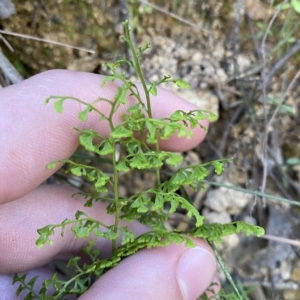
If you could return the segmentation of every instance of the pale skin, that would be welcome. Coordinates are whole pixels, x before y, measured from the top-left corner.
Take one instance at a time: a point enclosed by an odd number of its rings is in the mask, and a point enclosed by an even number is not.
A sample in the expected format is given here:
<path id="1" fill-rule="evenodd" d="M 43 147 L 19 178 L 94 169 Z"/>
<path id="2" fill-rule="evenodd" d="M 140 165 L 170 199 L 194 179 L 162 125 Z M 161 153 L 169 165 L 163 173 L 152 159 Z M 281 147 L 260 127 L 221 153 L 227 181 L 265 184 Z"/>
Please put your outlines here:
<path id="1" fill-rule="evenodd" d="M 36 230 L 48 224 L 59 223 L 66 218 L 73 218 L 77 210 L 85 211 L 92 217 L 113 225 L 113 216 L 107 216 L 104 204 L 98 202 L 91 208 L 85 208 L 83 198 L 70 198 L 75 189 L 61 185 L 40 185 L 59 168 L 48 170 L 45 166 L 50 162 L 71 156 L 78 146 L 78 133 L 71 128 L 91 128 L 106 137 L 109 133 L 109 128 L 101 123 L 96 115 L 91 115 L 86 123 L 79 121 L 77 116 L 82 106 L 72 101 L 66 102 L 64 114 L 58 115 L 51 104 L 43 105 L 44 100 L 51 95 L 63 95 L 74 96 L 90 103 L 100 97 L 112 99 L 116 91 L 116 83 L 111 83 L 102 88 L 100 86 L 103 76 L 87 73 L 53 70 L 35 76 L 18 84 L 0 90 L 0 222 L 0 294 L 3 299 L 24 299 L 15 297 L 16 286 L 11 285 L 13 273 L 20 272 L 29 272 L 31 276 L 39 275 L 43 278 L 47 278 L 53 274 L 53 270 L 47 267 L 47 263 L 58 257 L 66 259 L 77 253 L 87 244 L 86 240 L 76 239 L 70 230 L 66 230 L 64 238 L 57 234 L 53 237 L 54 245 L 38 249 L 35 244 L 38 235 Z M 208 288 L 214 278 L 216 270 L 216 261 L 212 251 L 205 241 L 195 240 L 197 247 L 191 250 L 182 245 L 173 245 L 163 248 L 143 250 L 124 260 L 116 267 L 97 280 L 89 290 L 79 298 L 83 300 L 112 299 L 194 300 Z M 190 110 L 196 108 L 168 91 L 159 90 L 158 96 L 151 99 L 153 114 L 155 118 L 168 117 L 175 109 Z M 161 148 L 176 152 L 189 150 L 201 142 L 206 134 L 202 129 L 196 128 L 192 139 L 179 139 L 175 137 L 161 143 Z M 147 229 L 136 222 L 129 225 L 137 236 Z M 105 252 L 110 251 L 107 241 L 99 239 L 96 245 Z M 102 111 L 107 111 L 108 106 L 100 103 L 96 106 Z M 202 125 L 208 125 L 205 120 Z"/>

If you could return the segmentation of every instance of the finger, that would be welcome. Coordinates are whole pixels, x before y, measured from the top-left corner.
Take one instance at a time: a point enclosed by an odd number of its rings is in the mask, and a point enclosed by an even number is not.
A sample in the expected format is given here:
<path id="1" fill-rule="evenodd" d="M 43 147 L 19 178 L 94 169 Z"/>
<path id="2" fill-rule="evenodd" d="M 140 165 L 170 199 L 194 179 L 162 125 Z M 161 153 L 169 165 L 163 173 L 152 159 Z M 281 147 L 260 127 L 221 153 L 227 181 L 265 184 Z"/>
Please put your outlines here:
<path id="1" fill-rule="evenodd" d="M 0 214 L 1 225 L 0 228 L 0 274 L 7 273 L 22 272 L 37 267 L 45 265 L 55 257 L 65 258 L 67 259 L 72 257 L 88 244 L 88 239 L 77 239 L 69 226 L 66 227 L 64 237 L 61 236 L 61 229 L 55 230 L 55 235 L 51 238 L 53 242 L 53 246 L 45 245 L 39 250 L 35 243 L 39 236 L 36 230 L 50 224 L 58 224 L 67 218 L 74 219 L 75 212 L 79 210 L 86 212 L 90 217 L 98 220 L 108 225 L 114 225 L 114 216 L 106 214 L 105 204 L 101 202 L 95 202 L 92 208 L 83 207 L 85 202 L 82 196 L 71 197 L 77 190 L 63 186 L 51 185 L 43 185 L 33 191 L 20 199 L 1 205 Z M 131 223 L 120 222 L 120 226 L 128 226 L 130 230 L 138 236 L 148 230 L 147 227 L 137 222 L 129 222 Z M 96 245 L 102 252 L 105 257 L 111 255 L 111 242 L 106 239 L 100 238 L 96 238 Z"/>
<path id="2" fill-rule="evenodd" d="M 216 263 L 215 258 L 210 248 L 202 241 L 197 241 L 197 248 L 188 249 L 182 245 L 172 245 L 167 247 L 142 250 L 124 260 L 116 267 L 106 273 L 94 283 L 92 287 L 83 295 L 79 298 L 80 300 L 117 299 L 178 300 L 194 300 L 203 293 L 208 288 L 214 277 L 216 270 Z"/>
<path id="3" fill-rule="evenodd" d="M 76 101 L 66 101 L 65 110 L 61 116 L 56 113 L 51 105 L 44 106 L 44 100 L 51 95 L 71 96 L 76 97 L 90 103 L 99 98 L 113 99 L 117 89 L 117 83 L 109 83 L 103 88 L 99 88 L 104 76 L 89 73 L 55 70 L 43 73 L 26 80 L 19 84 L 0 90 L 0 109 L 1 113 L 0 124 L 0 135 L 1 139 L 0 148 L 1 155 L 0 160 L 1 169 L 0 176 L 0 203 L 10 201 L 21 197 L 40 184 L 54 172 L 53 170 L 46 170 L 45 166 L 50 162 L 70 157 L 78 145 L 78 133 L 71 128 L 91 128 L 103 135 L 108 137 L 109 129 L 107 122 L 99 122 L 99 116 L 92 112 L 87 122 L 83 123 L 78 120 L 78 113 L 82 108 Z M 162 89 L 160 89 L 157 97 L 151 97 L 154 117 L 158 118 L 167 117 L 177 109 L 188 110 L 195 109 L 194 105 L 188 103 L 172 93 Z M 178 143 L 178 138 L 173 138 L 168 142 L 164 141 L 162 145 L 169 150 L 181 151 L 190 149 L 199 143 L 205 135 L 203 130 L 199 128 L 194 130 L 194 137 L 190 139 L 183 138 Z M 99 102 L 99 111 L 108 112 L 110 106 L 105 102 Z M 125 108 L 121 108 L 119 113 L 124 112 Z M 128 97 L 131 104 L 134 99 Z M 203 121 L 203 125 L 207 125 L 207 121 Z"/>

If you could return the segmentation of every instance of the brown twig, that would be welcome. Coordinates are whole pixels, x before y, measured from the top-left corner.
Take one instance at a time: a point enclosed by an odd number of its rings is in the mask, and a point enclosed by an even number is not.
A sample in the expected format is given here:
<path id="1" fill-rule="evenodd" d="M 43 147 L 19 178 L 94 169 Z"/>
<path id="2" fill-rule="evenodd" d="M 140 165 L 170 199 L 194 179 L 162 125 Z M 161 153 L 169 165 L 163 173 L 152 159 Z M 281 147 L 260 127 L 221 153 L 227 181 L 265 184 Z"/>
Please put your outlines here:
<path id="1" fill-rule="evenodd" d="M 300 70 L 298 70 L 298 71 L 292 80 L 282 96 L 279 103 L 276 108 L 269 121 L 267 124 L 267 130 L 269 130 L 272 125 L 273 122 L 279 111 L 281 107 L 282 106 L 287 94 L 292 88 L 299 77 L 300 75 Z"/>
<path id="2" fill-rule="evenodd" d="M 268 118 L 267 113 L 266 80 L 266 55 L 265 48 L 267 37 L 274 22 L 280 12 L 282 8 L 289 0 L 284 0 L 281 4 L 278 10 L 274 14 L 268 24 L 267 28 L 263 37 L 260 51 L 261 55 L 262 65 L 263 67 L 261 73 L 262 88 L 263 100 L 263 109 L 264 127 L 262 141 L 261 157 L 261 161 L 263 168 L 263 173 L 260 191 L 263 193 L 265 192 L 268 173 L 268 153 L 267 149 L 268 141 Z M 266 202 L 265 197 L 262 197 L 263 205 Z"/>
<path id="3" fill-rule="evenodd" d="M 223 155 L 223 152 L 225 148 L 227 139 L 228 139 L 228 136 L 233 125 L 240 116 L 244 111 L 245 109 L 245 105 L 242 104 L 238 106 L 227 124 L 225 129 L 223 132 L 222 138 L 220 143 L 219 147 L 218 147 L 221 154 Z"/>
<path id="4" fill-rule="evenodd" d="M 300 50 L 300 40 L 298 40 L 275 64 L 271 67 L 270 71 L 266 74 L 265 79 L 265 81 L 266 87 L 271 79 L 290 58 Z"/>
<path id="5" fill-rule="evenodd" d="M 199 81 L 207 83 L 208 85 L 212 87 L 217 88 L 224 91 L 225 92 L 229 93 L 235 96 L 240 97 L 242 96 L 241 92 L 237 91 L 235 88 L 228 86 L 221 82 L 216 82 L 215 80 L 207 78 L 201 77 L 199 80 Z"/>
<path id="6" fill-rule="evenodd" d="M 2 52 L 2 51 L 0 47 L 0 70 L 1 68 L 5 76 L 9 81 L 10 82 L 14 84 L 22 81 L 23 79 L 23 78 Z"/>
<path id="7" fill-rule="evenodd" d="M 0 88 L 6 87 L 7 85 L 3 76 L 2 72 L 0 72 Z"/>
<path id="8" fill-rule="evenodd" d="M 300 241 L 296 240 L 288 239 L 289 238 L 280 237 L 266 234 L 260 237 L 260 238 L 269 240 L 274 241 L 275 241 L 288 244 L 295 246 L 300 247 Z"/>
<path id="9" fill-rule="evenodd" d="M 183 18 L 183 17 L 177 15 L 177 14 L 170 12 L 167 10 L 157 5 L 150 2 L 147 1 L 149 0 L 140 0 L 140 2 L 150 6 L 154 8 L 154 9 L 170 16 L 175 19 L 179 20 L 181 22 L 193 27 L 195 27 L 200 30 L 206 33 L 210 33 L 208 30 L 204 29 L 197 24 L 192 22 L 188 20 Z"/>
<path id="10" fill-rule="evenodd" d="M 51 40 L 47 39 L 40 38 L 24 34 L 17 33 L 4 30 L 0 30 L 0 33 L 3 34 L 8 35 L 15 36 L 28 39 L 35 40 L 41 42 L 57 45 L 61 46 L 78 50 L 85 51 L 89 53 L 95 54 L 96 52 L 93 50 L 85 48 L 77 47 L 64 43 Z"/>
<path id="11" fill-rule="evenodd" d="M 4 37 L 2 34 L 0 34 L 0 38 L 6 46 L 11 52 L 14 52 L 14 49 L 13 48 L 10 44 Z"/>
<path id="12" fill-rule="evenodd" d="M 236 9 L 235 21 L 233 33 L 232 50 L 233 56 L 236 57 L 236 49 L 237 39 L 239 31 L 240 25 L 240 15 L 241 10 L 242 2 L 241 0 L 237 0 Z"/>
<path id="13" fill-rule="evenodd" d="M 226 83 L 228 83 L 234 80 L 240 80 L 251 76 L 259 73 L 262 69 L 262 65 L 260 64 L 253 67 L 252 66 L 248 69 L 239 74 L 235 74 L 227 78 Z"/>
<path id="14" fill-rule="evenodd" d="M 245 11 L 245 15 L 248 25 L 251 35 L 254 45 L 255 45 L 256 53 L 259 59 L 261 59 L 260 55 L 260 51 L 258 41 L 255 34 L 254 29 L 252 25 L 252 22 L 250 18 L 248 13 L 246 12 Z"/>

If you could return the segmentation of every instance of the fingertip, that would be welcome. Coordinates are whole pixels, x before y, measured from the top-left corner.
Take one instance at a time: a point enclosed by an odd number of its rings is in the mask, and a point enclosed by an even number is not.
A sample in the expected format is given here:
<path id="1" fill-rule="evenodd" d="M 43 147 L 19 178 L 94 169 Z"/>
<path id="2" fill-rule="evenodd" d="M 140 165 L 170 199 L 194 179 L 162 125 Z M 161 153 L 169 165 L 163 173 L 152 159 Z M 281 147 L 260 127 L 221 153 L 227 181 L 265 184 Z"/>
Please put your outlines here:
<path id="1" fill-rule="evenodd" d="M 144 249 L 125 259 L 117 266 L 106 273 L 99 279 L 94 284 L 85 294 L 80 297 L 80 300 L 101 299 L 111 300 L 116 299 L 181 300 L 194 300 L 206 291 L 214 277 L 216 270 L 216 262 L 211 250 L 205 242 L 199 241 L 196 248 L 189 249 L 182 245 L 172 245 L 162 248 Z"/>
<path id="2" fill-rule="evenodd" d="M 204 292 L 205 292 L 211 283 L 215 275 L 216 269 L 216 262 L 214 257 L 211 252 L 206 249 L 206 248 L 198 246 L 194 248 L 187 251 L 181 255 L 178 265 L 177 270 L 177 279 L 182 295 L 185 300 L 193 300 L 195 299 Z"/>

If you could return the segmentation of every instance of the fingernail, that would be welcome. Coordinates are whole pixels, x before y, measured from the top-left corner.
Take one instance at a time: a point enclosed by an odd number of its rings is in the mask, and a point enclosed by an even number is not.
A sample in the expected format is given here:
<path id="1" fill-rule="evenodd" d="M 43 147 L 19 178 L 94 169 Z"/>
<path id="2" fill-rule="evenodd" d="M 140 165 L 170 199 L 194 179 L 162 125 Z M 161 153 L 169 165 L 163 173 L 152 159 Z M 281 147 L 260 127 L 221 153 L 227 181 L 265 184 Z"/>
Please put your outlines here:
<path id="1" fill-rule="evenodd" d="M 214 258 L 212 254 L 207 250 L 199 247 L 196 247 L 185 252 L 181 257 L 178 264 L 177 271 L 177 280 L 183 296 L 185 300 L 194 300 L 198 297 L 208 288 L 212 281 L 215 275 L 216 269 L 216 263 Z"/>

